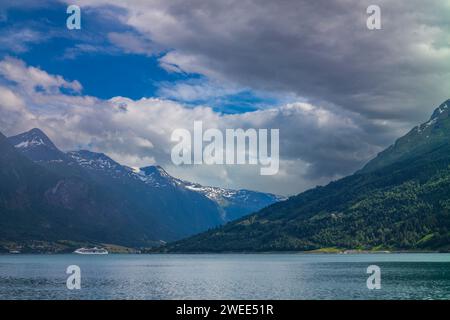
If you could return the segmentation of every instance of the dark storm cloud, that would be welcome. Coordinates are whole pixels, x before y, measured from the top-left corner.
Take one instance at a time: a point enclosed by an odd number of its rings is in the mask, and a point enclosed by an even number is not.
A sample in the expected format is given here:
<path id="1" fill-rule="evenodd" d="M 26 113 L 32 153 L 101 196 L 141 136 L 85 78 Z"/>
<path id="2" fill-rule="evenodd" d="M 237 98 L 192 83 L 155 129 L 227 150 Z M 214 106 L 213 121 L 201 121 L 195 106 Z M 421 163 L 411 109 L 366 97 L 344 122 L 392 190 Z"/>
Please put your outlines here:
<path id="1" fill-rule="evenodd" d="M 449 25 L 446 16 L 450 16 L 449 4 L 445 1 L 331 1 L 228 1 L 212 4 L 208 1 L 180 2 L 169 6 L 163 11 L 175 21 L 174 25 L 167 23 L 171 37 L 160 37 L 176 50 L 163 60 L 177 65 L 184 70 L 203 73 L 259 89 L 293 92 L 314 102 L 325 101 L 362 114 L 370 119 L 398 119 L 410 121 L 422 120 L 431 109 L 449 96 Z M 378 4 L 382 11 L 382 30 L 371 31 L 366 28 L 366 7 L 373 3 Z M 183 29 L 191 31 L 178 32 Z"/>
<path id="2" fill-rule="evenodd" d="M 152 49 L 138 42 L 151 43 L 165 52 L 160 59 L 161 66 L 172 72 L 198 73 L 217 83 L 267 92 L 280 96 L 289 96 L 292 103 L 277 108 L 233 116 L 204 115 L 206 109 L 189 109 L 176 113 L 163 124 L 150 121 L 154 127 L 142 122 L 142 130 L 137 130 L 140 119 L 153 119 L 154 107 L 149 107 L 145 114 L 125 118 L 129 130 L 112 120 L 102 132 L 115 132 L 124 137 L 124 144 L 113 145 L 114 151 L 125 160 L 149 155 L 147 139 L 154 145 L 152 153 L 160 163 L 168 153 L 164 146 L 164 137 L 150 136 L 160 125 L 175 126 L 191 126 L 190 122 L 174 118 L 179 113 L 189 120 L 197 118 L 207 119 L 221 128 L 234 127 L 280 128 L 281 174 L 271 180 L 247 174 L 243 171 L 229 171 L 220 178 L 231 186 L 242 186 L 287 193 L 297 192 L 317 183 L 323 183 L 356 170 L 367 160 L 415 124 L 426 120 L 436 106 L 449 97 L 450 77 L 450 32 L 449 28 L 450 6 L 449 1 L 418 1 L 297 0 L 287 1 L 237 0 L 205 1 L 195 0 L 149 1 L 79 0 L 82 9 L 97 10 L 99 14 L 109 6 L 122 9 L 105 11 L 117 13 L 117 23 L 133 29 L 133 33 L 124 33 L 117 37 L 104 35 L 119 48 L 126 47 L 126 51 L 150 56 Z M 371 31 L 366 28 L 366 8 L 373 3 L 381 7 L 382 30 Z M 108 141 L 98 134 L 97 146 L 109 146 Z M 88 135 L 88 128 L 75 127 Z M 201 174 L 191 173 L 192 180 Z M 302 105 L 296 101 L 309 101 Z"/>
<path id="3" fill-rule="evenodd" d="M 172 50 L 160 60 L 168 70 L 179 70 L 202 74 L 219 81 L 229 82 L 256 89 L 283 93 L 292 93 L 316 105 L 327 106 L 338 114 L 350 111 L 349 117 L 358 122 L 359 132 L 356 138 L 350 127 L 333 132 L 324 127 L 306 139 L 308 123 L 292 123 L 285 127 L 297 129 L 295 137 L 303 139 L 289 139 L 283 148 L 286 157 L 302 159 L 310 164 L 309 175 L 318 176 L 347 173 L 357 168 L 373 154 L 373 147 L 385 146 L 411 126 L 426 119 L 434 108 L 449 96 L 450 78 L 449 24 L 446 17 L 450 16 L 450 7 L 448 1 L 330 1 L 326 0 L 306 1 L 205 1 L 137 2 L 127 7 L 131 15 L 123 21 Z M 373 3 L 381 7 L 382 30 L 371 31 L 366 27 L 367 7 Z"/>

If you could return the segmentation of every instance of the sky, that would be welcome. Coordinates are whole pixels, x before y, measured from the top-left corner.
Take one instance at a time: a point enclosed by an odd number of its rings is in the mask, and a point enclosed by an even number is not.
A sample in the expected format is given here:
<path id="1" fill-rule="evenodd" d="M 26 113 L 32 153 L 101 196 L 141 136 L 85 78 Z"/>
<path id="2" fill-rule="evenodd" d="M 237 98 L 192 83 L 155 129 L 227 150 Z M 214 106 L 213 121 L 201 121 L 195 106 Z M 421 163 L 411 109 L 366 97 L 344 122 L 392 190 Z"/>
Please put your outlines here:
<path id="1" fill-rule="evenodd" d="M 251 189 L 285 195 L 292 195 L 352 173 L 414 126 L 427 120 L 438 105 L 450 97 L 450 0 L 428 0 L 389 1 L 381 0 L 294 0 L 290 1 L 240 0 L 203 1 L 195 0 L 150 0 L 10 1 L 0 0 L 0 132 L 11 136 L 38 126 L 63 150 L 86 149 L 105 153 L 120 163 L 135 167 L 159 164 L 174 176 L 208 185 Z M 194 121 L 203 121 L 207 128 L 269 128 L 280 129 L 280 169 L 277 175 L 261 176 L 259 167 L 248 165 L 191 165 L 175 166 L 171 161 L 171 132 L 179 127 L 192 130 Z M 67 7 L 73 3 L 81 8 L 81 30 L 70 30 L 66 27 Z M 381 8 L 381 30 L 369 30 L 366 25 L 368 6 L 373 4 Z"/>

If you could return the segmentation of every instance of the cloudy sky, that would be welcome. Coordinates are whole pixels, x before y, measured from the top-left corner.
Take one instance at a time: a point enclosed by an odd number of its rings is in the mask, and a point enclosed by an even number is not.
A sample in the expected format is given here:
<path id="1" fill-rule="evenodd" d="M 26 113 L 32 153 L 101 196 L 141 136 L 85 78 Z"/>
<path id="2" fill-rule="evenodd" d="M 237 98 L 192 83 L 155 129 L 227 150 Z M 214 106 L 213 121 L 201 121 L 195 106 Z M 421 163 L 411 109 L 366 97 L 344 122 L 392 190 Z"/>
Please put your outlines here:
<path id="1" fill-rule="evenodd" d="M 12 135 L 37 127 L 43 129 L 61 150 L 86 149 L 105 153 L 121 163 L 132 166 L 160 164 L 175 176 L 210 185 L 252 189 L 290 195 L 354 172 L 368 160 L 418 123 L 425 122 L 435 108 L 450 96 L 450 0 L 369 1 L 351 0 L 294 0 L 290 1 L 238 0 L 203 1 L 191 0 L 130 0 L 24 1 L 0 1 L 0 131 L 6 135 Z M 195 120 L 202 120 L 209 128 L 280 128 L 280 172 L 275 176 L 261 176 L 256 166 L 174 166 L 170 161 L 171 133 L 176 128 L 192 129 Z M 368 30 L 366 8 L 374 3 L 381 8 L 382 30 Z M 81 30 L 68 30 L 66 8 L 71 3 L 81 7 Z"/>

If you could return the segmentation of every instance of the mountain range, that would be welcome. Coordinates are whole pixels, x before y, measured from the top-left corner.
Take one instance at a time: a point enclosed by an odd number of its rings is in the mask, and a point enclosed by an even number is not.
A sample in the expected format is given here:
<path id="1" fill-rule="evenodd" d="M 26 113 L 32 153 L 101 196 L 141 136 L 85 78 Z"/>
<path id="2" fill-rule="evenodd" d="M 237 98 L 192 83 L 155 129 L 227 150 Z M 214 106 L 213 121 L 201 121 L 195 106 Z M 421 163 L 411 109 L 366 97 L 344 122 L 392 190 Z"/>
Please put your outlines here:
<path id="1" fill-rule="evenodd" d="M 275 195 L 247 190 L 232 190 L 214 187 L 206 187 L 172 177 L 161 166 L 152 166 L 136 169 L 121 165 L 104 154 L 85 150 L 62 152 L 40 129 L 33 129 L 27 132 L 8 138 L 0 133 L 0 248 L 6 250 L 13 244 L 19 243 L 31 251 L 48 250 L 47 243 L 52 243 L 52 250 L 58 251 L 85 243 L 98 243 L 137 247 L 145 247 L 179 239 L 217 226 L 255 211 L 282 199 Z"/>
<path id="2" fill-rule="evenodd" d="M 450 251 L 450 99 L 438 107 L 427 122 L 415 127 L 368 163 L 360 170 L 351 175 L 323 186 L 312 189 L 292 197 L 287 200 L 273 204 L 255 213 L 187 239 L 168 244 L 159 250 L 165 252 L 240 252 L 271 251 L 312 251 L 333 252 L 347 250 L 427 250 Z"/>

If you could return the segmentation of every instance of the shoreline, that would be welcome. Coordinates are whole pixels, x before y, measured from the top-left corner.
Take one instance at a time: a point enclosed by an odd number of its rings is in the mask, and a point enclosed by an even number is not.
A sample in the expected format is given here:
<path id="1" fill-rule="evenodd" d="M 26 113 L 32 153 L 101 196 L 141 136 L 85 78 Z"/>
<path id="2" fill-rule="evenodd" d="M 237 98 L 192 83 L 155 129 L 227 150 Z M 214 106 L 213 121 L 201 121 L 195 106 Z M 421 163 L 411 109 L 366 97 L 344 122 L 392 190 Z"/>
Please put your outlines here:
<path id="1" fill-rule="evenodd" d="M 111 252 L 106 255 L 341 255 L 345 256 L 358 255 L 363 255 L 402 254 L 449 254 L 450 252 L 444 251 L 422 250 L 415 250 L 371 251 L 355 251 L 351 250 L 351 252 L 328 252 L 306 251 L 278 251 L 256 252 L 249 251 L 243 252 L 235 252 L 231 251 L 223 252 L 136 252 Z M 9 256 L 32 255 L 81 255 L 74 252 L 33 252 L 1 252 L 0 256 Z"/>
<path id="2" fill-rule="evenodd" d="M 20 242 L 6 241 L 0 241 L 0 255 L 40 254 L 46 255 L 57 254 L 70 254 L 80 248 L 96 247 L 106 249 L 109 254 L 196 254 L 200 255 L 205 254 L 304 254 L 306 255 L 311 254 L 328 255 L 332 254 L 343 255 L 385 254 L 416 253 L 449 253 L 448 249 L 444 248 L 435 250 L 429 249 L 408 249 L 382 248 L 379 246 L 373 249 L 362 249 L 327 247 L 307 251 L 291 250 L 253 251 L 192 251 L 173 251 L 166 247 L 158 245 L 152 246 L 151 244 L 147 247 L 138 247 L 126 246 L 108 243 L 77 242 L 64 240 L 56 241 L 48 241 L 37 240 L 33 241 Z"/>

